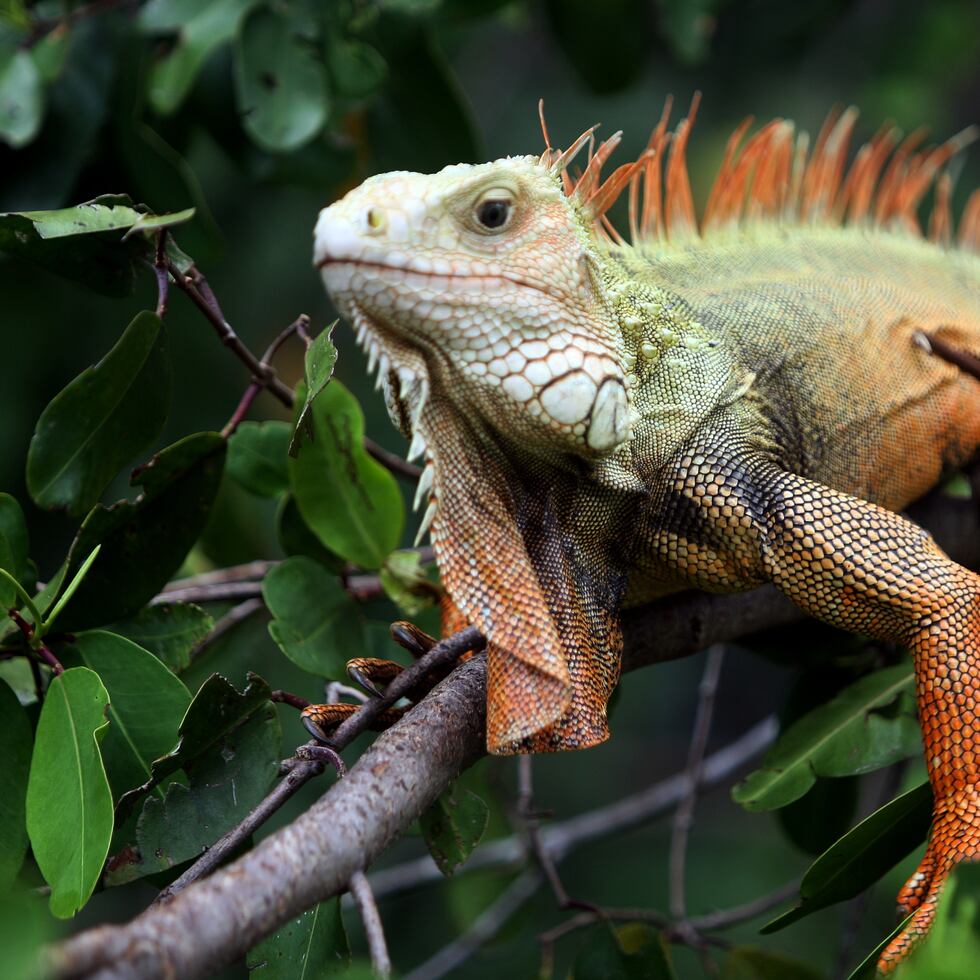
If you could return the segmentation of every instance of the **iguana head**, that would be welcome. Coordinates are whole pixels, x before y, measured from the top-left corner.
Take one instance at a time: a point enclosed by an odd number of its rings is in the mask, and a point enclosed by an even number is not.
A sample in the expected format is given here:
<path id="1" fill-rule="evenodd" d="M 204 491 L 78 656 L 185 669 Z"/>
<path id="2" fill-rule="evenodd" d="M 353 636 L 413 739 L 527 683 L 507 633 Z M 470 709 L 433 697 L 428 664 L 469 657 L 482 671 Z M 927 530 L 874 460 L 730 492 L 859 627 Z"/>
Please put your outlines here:
<path id="1" fill-rule="evenodd" d="M 470 418 L 474 416 L 527 449 L 595 457 L 613 451 L 629 437 L 629 397 L 617 326 L 604 293 L 591 220 L 583 208 L 564 194 L 559 170 L 548 157 L 506 158 L 482 165 L 455 165 L 430 175 L 398 171 L 373 177 L 321 212 L 315 230 L 315 260 L 337 309 L 351 322 L 385 386 L 389 410 L 404 432 L 414 428 L 423 405 L 434 386 Z"/>

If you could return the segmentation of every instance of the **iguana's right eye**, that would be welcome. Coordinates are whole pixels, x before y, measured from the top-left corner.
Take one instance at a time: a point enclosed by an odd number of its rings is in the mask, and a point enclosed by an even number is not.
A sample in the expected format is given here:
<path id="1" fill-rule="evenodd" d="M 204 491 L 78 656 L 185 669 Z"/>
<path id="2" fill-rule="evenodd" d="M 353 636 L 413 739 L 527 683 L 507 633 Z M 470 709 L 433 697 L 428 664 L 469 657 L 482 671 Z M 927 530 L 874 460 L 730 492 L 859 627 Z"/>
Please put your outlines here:
<path id="1" fill-rule="evenodd" d="M 501 188 L 490 191 L 482 196 L 475 209 L 475 216 L 478 223 L 483 229 L 496 232 L 502 230 L 509 222 L 513 208 L 513 201 L 510 193 Z"/>

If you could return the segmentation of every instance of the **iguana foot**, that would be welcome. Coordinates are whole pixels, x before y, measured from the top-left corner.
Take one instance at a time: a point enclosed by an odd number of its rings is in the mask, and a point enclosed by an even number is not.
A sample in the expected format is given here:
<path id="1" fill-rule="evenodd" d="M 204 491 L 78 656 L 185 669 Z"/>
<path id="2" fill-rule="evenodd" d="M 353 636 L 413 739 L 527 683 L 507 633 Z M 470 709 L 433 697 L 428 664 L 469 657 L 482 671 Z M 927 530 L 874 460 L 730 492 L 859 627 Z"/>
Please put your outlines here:
<path id="1" fill-rule="evenodd" d="M 879 958 L 877 967 L 880 974 L 891 973 L 931 927 L 945 882 L 959 862 L 980 860 L 980 787 L 973 787 L 937 805 L 929 843 L 925 854 L 917 869 L 899 892 L 898 903 L 901 912 L 912 917 L 902 932 L 892 941 Z"/>
<path id="2" fill-rule="evenodd" d="M 313 704 L 304 709 L 301 714 L 301 721 L 314 738 L 327 743 L 331 735 L 339 725 L 358 710 L 362 705 L 349 703 L 336 703 L 334 704 Z M 409 707 L 392 707 L 384 710 L 377 716 L 369 727 L 375 731 L 383 731 L 399 720 Z"/>

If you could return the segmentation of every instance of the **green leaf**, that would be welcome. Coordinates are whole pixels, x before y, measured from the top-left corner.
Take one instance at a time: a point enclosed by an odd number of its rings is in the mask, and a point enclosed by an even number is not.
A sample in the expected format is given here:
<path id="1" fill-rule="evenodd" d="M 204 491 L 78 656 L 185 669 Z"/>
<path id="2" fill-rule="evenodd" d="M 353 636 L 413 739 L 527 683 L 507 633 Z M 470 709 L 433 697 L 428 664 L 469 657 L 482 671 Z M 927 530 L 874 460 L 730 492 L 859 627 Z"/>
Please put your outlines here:
<path id="1" fill-rule="evenodd" d="M 366 453 L 363 441 L 364 419 L 358 402 L 343 385 L 334 380 L 313 402 L 311 414 L 315 435 L 314 442 L 303 445 L 297 458 L 289 461 L 290 480 L 294 495 L 305 522 L 329 550 L 365 568 L 378 568 L 400 540 L 404 519 L 404 508 L 400 491 L 392 474 Z"/>
<path id="2" fill-rule="evenodd" d="M 38 724 L 26 801 L 27 827 L 35 860 L 51 888 L 50 911 L 58 918 L 69 918 L 85 905 L 100 876 L 111 838 L 113 823 L 112 797 L 98 745 L 107 728 L 108 695 L 97 674 L 80 666 L 53 678 L 48 688 Z"/>
<path id="3" fill-rule="evenodd" d="M 320 980 L 346 972 L 350 962 L 350 951 L 341 916 L 339 898 L 334 898 L 319 904 L 283 926 L 248 952 L 246 961 L 249 972 L 262 980 Z"/>
<path id="4" fill-rule="evenodd" d="M 154 655 L 171 671 L 179 673 L 190 665 L 190 653 L 211 631 L 214 625 L 213 617 L 200 607 L 192 604 L 174 603 L 161 603 L 144 607 L 134 617 L 114 623 L 110 627 L 112 632 L 126 637 Z"/>
<path id="5" fill-rule="evenodd" d="M 377 50 L 364 42 L 331 36 L 328 40 L 326 55 L 327 65 L 334 88 L 338 95 L 353 99 L 365 98 L 379 89 L 384 82 L 387 74 L 387 64 Z"/>
<path id="6" fill-rule="evenodd" d="M 304 521 L 292 494 L 288 494 L 282 500 L 276 516 L 276 526 L 279 543 L 287 556 L 304 555 L 313 559 L 330 571 L 339 574 L 345 564 L 342 558 L 326 549 Z"/>
<path id="7" fill-rule="evenodd" d="M 77 591 L 101 550 L 101 544 L 97 544 L 75 571 L 68 583 L 55 602 L 50 612 L 42 623 L 38 634 L 42 636 L 48 632 L 52 623 Z"/>
<path id="8" fill-rule="evenodd" d="M 244 17 L 260 0 L 153 0 L 140 10 L 139 25 L 144 32 L 177 31 L 177 44 L 154 65 L 150 75 L 148 94 L 149 101 L 154 110 L 165 115 L 175 112 L 185 100 L 204 62 L 214 51 L 234 38 Z"/>
<path id="9" fill-rule="evenodd" d="M 0 568 L 8 572 L 12 577 L 29 591 L 34 576 L 28 559 L 28 532 L 21 507 L 15 498 L 5 493 L 0 493 Z M 0 609 L 5 610 L 20 605 L 20 597 L 15 587 L 6 580 L 0 579 Z"/>
<path id="10" fill-rule="evenodd" d="M 229 440 L 227 467 L 228 474 L 245 489 L 259 496 L 273 498 L 289 489 L 289 476 L 287 466 L 287 451 L 291 436 L 291 426 L 285 421 L 249 422 L 245 421 L 240 424 Z"/>
<path id="11" fill-rule="evenodd" d="M 912 690 L 914 680 L 911 665 L 903 664 L 870 674 L 846 688 L 828 703 L 806 714 L 784 732 L 765 758 L 763 768 L 752 773 L 734 788 L 733 799 L 749 810 L 775 809 L 796 800 L 809 790 L 817 776 L 841 776 L 858 774 L 882 767 L 919 752 L 919 735 L 910 700 L 907 711 L 903 703 L 890 716 L 881 710 Z"/>
<path id="12" fill-rule="evenodd" d="M 177 742 L 178 727 L 191 701 L 191 696 L 184 684 L 150 653 L 124 637 L 105 631 L 91 631 L 77 634 L 74 643 L 63 651 L 62 663 L 84 665 L 97 672 L 110 697 L 110 727 L 101 745 L 102 758 L 115 796 L 144 783 L 151 777 L 151 763 L 171 750 Z M 165 794 L 157 787 L 160 798 Z"/>
<path id="13" fill-rule="evenodd" d="M 69 553 L 68 581 L 97 543 L 103 545 L 97 559 L 75 594 L 57 618 L 58 629 L 77 630 L 98 626 L 132 615 L 154 596 L 177 570 L 206 525 L 220 483 L 227 442 L 218 434 L 205 432 L 189 436 L 161 451 L 145 466 L 134 473 L 133 482 L 144 490 L 135 502 L 122 501 L 108 508 L 97 505 L 84 520 Z"/>
<path id="14" fill-rule="evenodd" d="M 129 233 L 143 227 L 155 229 L 173 226 L 190 220 L 194 214 L 193 208 L 162 215 L 154 215 L 144 209 L 133 207 L 130 199 L 124 195 L 105 195 L 75 206 L 53 210 L 27 211 L 2 214 L 0 218 L 10 219 L 19 218 L 30 222 L 39 238 L 47 240 L 113 231 L 123 231 Z"/>
<path id="15" fill-rule="evenodd" d="M 168 784 L 163 800 L 151 795 L 145 802 L 136 826 L 136 856 L 114 861 L 107 883 L 116 885 L 140 876 L 166 870 L 196 857 L 239 822 L 264 797 L 278 773 L 281 750 L 281 729 L 275 706 L 268 698 L 269 689 L 263 680 L 253 678 L 244 694 L 239 694 L 220 677 L 218 684 L 206 683 L 183 719 L 179 748 L 152 766 L 156 778 L 179 762 L 187 778 L 187 785 L 175 781 Z M 209 707 L 211 718 L 201 718 L 201 710 Z"/>
<path id="16" fill-rule="evenodd" d="M 587 931 L 583 943 L 575 960 L 572 976 L 578 980 L 676 980 L 670 957 L 669 949 L 662 937 L 655 929 L 645 923 L 628 923 L 616 929 L 605 923 L 598 923 Z"/>
<path id="17" fill-rule="evenodd" d="M 437 601 L 438 593 L 428 580 L 421 562 L 421 555 L 416 551 L 394 551 L 386 558 L 380 572 L 380 581 L 385 592 L 406 616 L 416 616 Z"/>
<path id="18" fill-rule="evenodd" d="M 138 798 L 163 780 L 181 770 L 191 768 L 196 760 L 210 752 L 237 728 L 270 702 L 271 690 L 266 681 L 251 673 L 245 691 L 240 694 L 225 678 L 213 673 L 195 695 L 178 728 L 178 740 L 174 749 L 153 761 L 151 767 L 152 777 L 146 784 L 124 795 L 117 806 L 117 816 L 122 819 Z"/>
<path id="19" fill-rule="evenodd" d="M 28 842 L 25 805 L 33 741 L 32 727 L 25 711 L 11 688 L 0 679 L 0 791 L 0 893 L 6 892 L 12 885 L 22 865 Z"/>
<path id="20" fill-rule="evenodd" d="M 313 340 L 307 349 L 304 360 L 304 385 L 297 389 L 297 402 L 302 401 L 302 407 L 296 420 L 288 451 L 289 457 L 297 457 L 303 436 L 312 442 L 315 437 L 311 410 L 313 403 L 331 380 L 337 358 L 337 351 L 332 342 L 332 333 L 338 321 L 334 321 Z"/>
<path id="21" fill-rule="evenodd" d="M 319 676 L 337 679 L 345 677 L 345 663 L 363 649 L 363 625 L 359 610 L 338 580 L 310 557 L 297 556 L 286 559 L 267 574 L 263 582 L 263 598 L 273 618 L 268 627 L 272 638 L 287 657 L 304 670 Z"/>
<path id="22" fill-rule="evenodd" d="M 783 954 L 755 947 L 747 946 L 730 949 L 721 964 L 721 980 L 821 980 L 823 974 L 806 964 Z"/>
<path id="23" fill-rule="evenodd" d="M 329 114 L 329 98 L 325 71 L 312 46 L 294 27 L 289 18 L 273 9 L 263 8 L 251 13 L 245 22 L 236 47 L 236 78 L 239 109 L 243 116 L 244 128 L 259 146 L 273 152 L 286 152 L 294 150 L 309 142 L 323 127 Z"/>
<path id="24" fill-rule="evenodd" d="M 126 235 L 130 230 L 144 225 L 152 217 L 134 206 L 127 196 L 105 195 L 78 206 L 51 211 L 40 211 L 0 213 L 0 250 L 25 259 L 84 286 L 110 296 L 126 296 L 131 293 L 136 275 L 144 269 L 142 260 L 151 254 L 151 245 L 146 234 Z M 189 219 L 194 212 L 190 209 L 168 215 L 152 216 L 157 226 L 175 224 Z"/>
<path id="25" fill-rule="evenodd" d="M 162 322 L 154 313 L 143 311 L 134 318 L 116 344 L 102 360 L 82 372 L 51 401 L 38 420 L 27 454 L 27 487 L 36 504 L 49 509 L 64 508 L 75 518 L 88 512 L 120 469 L 158 436 L 166 420 L 171 396 L 171 369 Z"/>
<path id="26" fill-rule="evenodd" d="M 433 805 L 420 816 L 419 824 L 428 849 L 442 873 L 448 877 L 465 862 L 484 834 L 489 816 L 489 811 L 485 802 L 474 793 L 454 786 L 442 794 Z"/>
<path id="27" fill-rule="evenodd" d="M 44 107 L 41 75 L 29 51 L 14 47 L 0 46 L 0 140 L 17 149 L 30 143 L 39 131 L 43 116 Z"/>
<path id="28" fill-rule="evenodd" d="M 932 793 L 928 782 L 897 797 L 870 815 L 837 841 L 812 864 L 800 883 L 800 905 L 783 913 L 759 930 L 764 934 L 775 932 L 821 909 L 856 896 L 872 885 L 925 840 L 932 818 Z"/>

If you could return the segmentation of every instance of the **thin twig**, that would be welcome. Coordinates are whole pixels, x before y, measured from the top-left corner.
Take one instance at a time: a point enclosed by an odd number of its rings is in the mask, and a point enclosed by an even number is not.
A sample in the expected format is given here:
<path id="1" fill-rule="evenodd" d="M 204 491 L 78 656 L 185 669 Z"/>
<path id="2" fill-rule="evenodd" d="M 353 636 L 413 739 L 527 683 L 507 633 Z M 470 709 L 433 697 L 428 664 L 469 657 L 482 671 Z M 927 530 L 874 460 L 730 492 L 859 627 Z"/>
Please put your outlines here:
<path id="1" fill-rule="evenodd" d="M 188 656 L 192 663 L 207 649 L 219 639 L 264 607 L 264 601 L 258 597 L 247 599 L 233 607 L 215 623 L 210 632 L 201 640 L 190 649 Z"/>
<path id="2" fill-rule="evenodd" d="M 301 331 L 305 334 L 310 321 L 308 314 L 301 314 L 273 340 L 261 357 L 259 365 L 264 374 L 261 378 L 253 375 L 253 379 L 244 392 L 234 412 L 222 430 L 222 434 L 226 439 L 233 434 L 250 409 L 259 392 L 266 386 L 273 370 L 272 359 L 279 348 L 290 336 Z"/>
<path id="3" fill-rule="evenodd" d="M 168 308 L 169 292 L 169 275 L 166 262 L 166 243 L 168 232 L 166 228 L 162 228 L 157 231 L 156 240 L 155 258 L 153 267 L 157 282 L 158 296 L 156 310 L 156 315 L 162 319 L 166 314 Z"/>
<path id="4" fill-rule="evenodd" d="M 439 642 L 426 654 L 399 674 L 388 686 L 384 697 L 370 699 L 336 729 L 326 747 L 337 754 L 358 735 L 369 727 L 379 713 L 399 699 L 434 668 L 457 659 L 464 653 L 481 649 L 486 645 L 483 636 L 475 627 L 469 627 Z M 182 890 L 192 882 L 210 873 L 309 779 L 323 771 L 324 759 L 313 752 L 313 757 L 297 765 L 242 822 L 223 836 L 154 901 Z"/>
<path id="5" fill-rule="evenodd" d="M 364 442 L 366 451 L 378 462 L 394 474 L 402 477 L 409 481 L 417 482 L 423 472 L 420 468 L 381 446 L 372 439 L 365 437 Z"/>
<path id="6" fill-rule="evenodd" d="M 159 594 L 150 600 L 151 605 L 170 603 L 203 603 L 233 600 L 241 600 L 262 596 L 262 582 L 227 582 L 175 589 Z"/>
<path id="7" fill-rule="evenodd" d="M 512 882 L 486 910 L 479 915 L 466 932 L 437 952 L 429 959 L 405 975 L 403 980 L 437 980 L 459 967 L 497 935 L 506 924 L 539 888 L 542 881 L 541 873 L 535 867 L 526 870 Z"/>
<path id="8" fill-rule="evenodd" d="M 730 928 L 757 917 L 798 894 L 799 880 L 794 880 L 765 895 L 740 905 L 689 918 L 690 924 L 699 931 L 710 931 Z"/>
<path id="9" fill-rule="evenodd" d="M 541 835 L 540 818 L 534 807 L 533 792 L 533 758 L 529 755 L 519 755 L 517 761 L 518 785 L 517 811 L 527 838 L 529 849 L 538 867 L 548 882 L 559 908 L 581 907 L 582 903 L 570 899 L 563 885 L 554 860 L 544 845 Z"/>
<path id="10" fill-rule="evenodd" d="M 710 730 L 715 697 L 724 656 L 724 645 L 718 644 L 709 649 L 702 678 L 699 687 L 697 708 L 685 772 L 687 789 L 673 817 L 669 861 L 669 906 L 672 917 L 682 922 L 686 917 L 685 872 L 687 849 L 707 742 Z"/>
<path id="11" fill-rule="evenodd" d="M 279 562 L 274 560 L 258 560 L 249 562 L 174 580 L 165 585 L 160 595 L 165 597 L 168 592 L 192 587 L 244 581 L 251 581 L 264 578 Z"/>
<path id="12" fill-rule="evenodd" d="M 279 689 L 271 691 L 270 699 L 276 703 L 284 703 L 298 710 L 302 710 L 309 706 L 311 702 L 307 699 L 283 690 Z"/>
<path id="13" fill-rule="evenodd" d="M 158 905 L 180 892 L 193 882 L 214 870 L 230 855 L 239 849 L 258 828 L 263 824 L 309 780 L 323 773 L 326 764 L 320 758 L 301 761 L 290 770 L 264 799 L 237 825 L 226 833 L 177 879 L 159 893 L 150 905 Z"/>
<path id="14" fill-rule="evenodd" d="M 413 664 L 409 665 L 389 683 L 382 697 L 370 698 L 352 715 L 343 721 L 331 735 L 327 743 L 336 750 L 342 750 L 358 735 L 367 730 L 381 713 L 408 693 L 434 669 L 453 662 L 465 653 L 481 651 L 485 646 L 485 639 L 477 628 L 470 626 L 442 640 Z"/>
<path id="15" fill-rule="evenodd" d="M 34 642 L 35 627 L 24 618 L 16 608 L 8 611 L 10 617 L 18 627 L 30 645 L 37 658 L 52 670 L 56 676 L 64 673 L 64 667 L 50 649 L 43 641 L 39 642 Z"/>
<path id="16" fill-rule="evenodd" d="M 359 911 L 368 943 L 373 971 L 380 980 L 388 980 L 391 975 L 391 963 L 380 915 L 365 873 L 361 870 L 354 873 L 350 880 L 350 892 Z"/>

